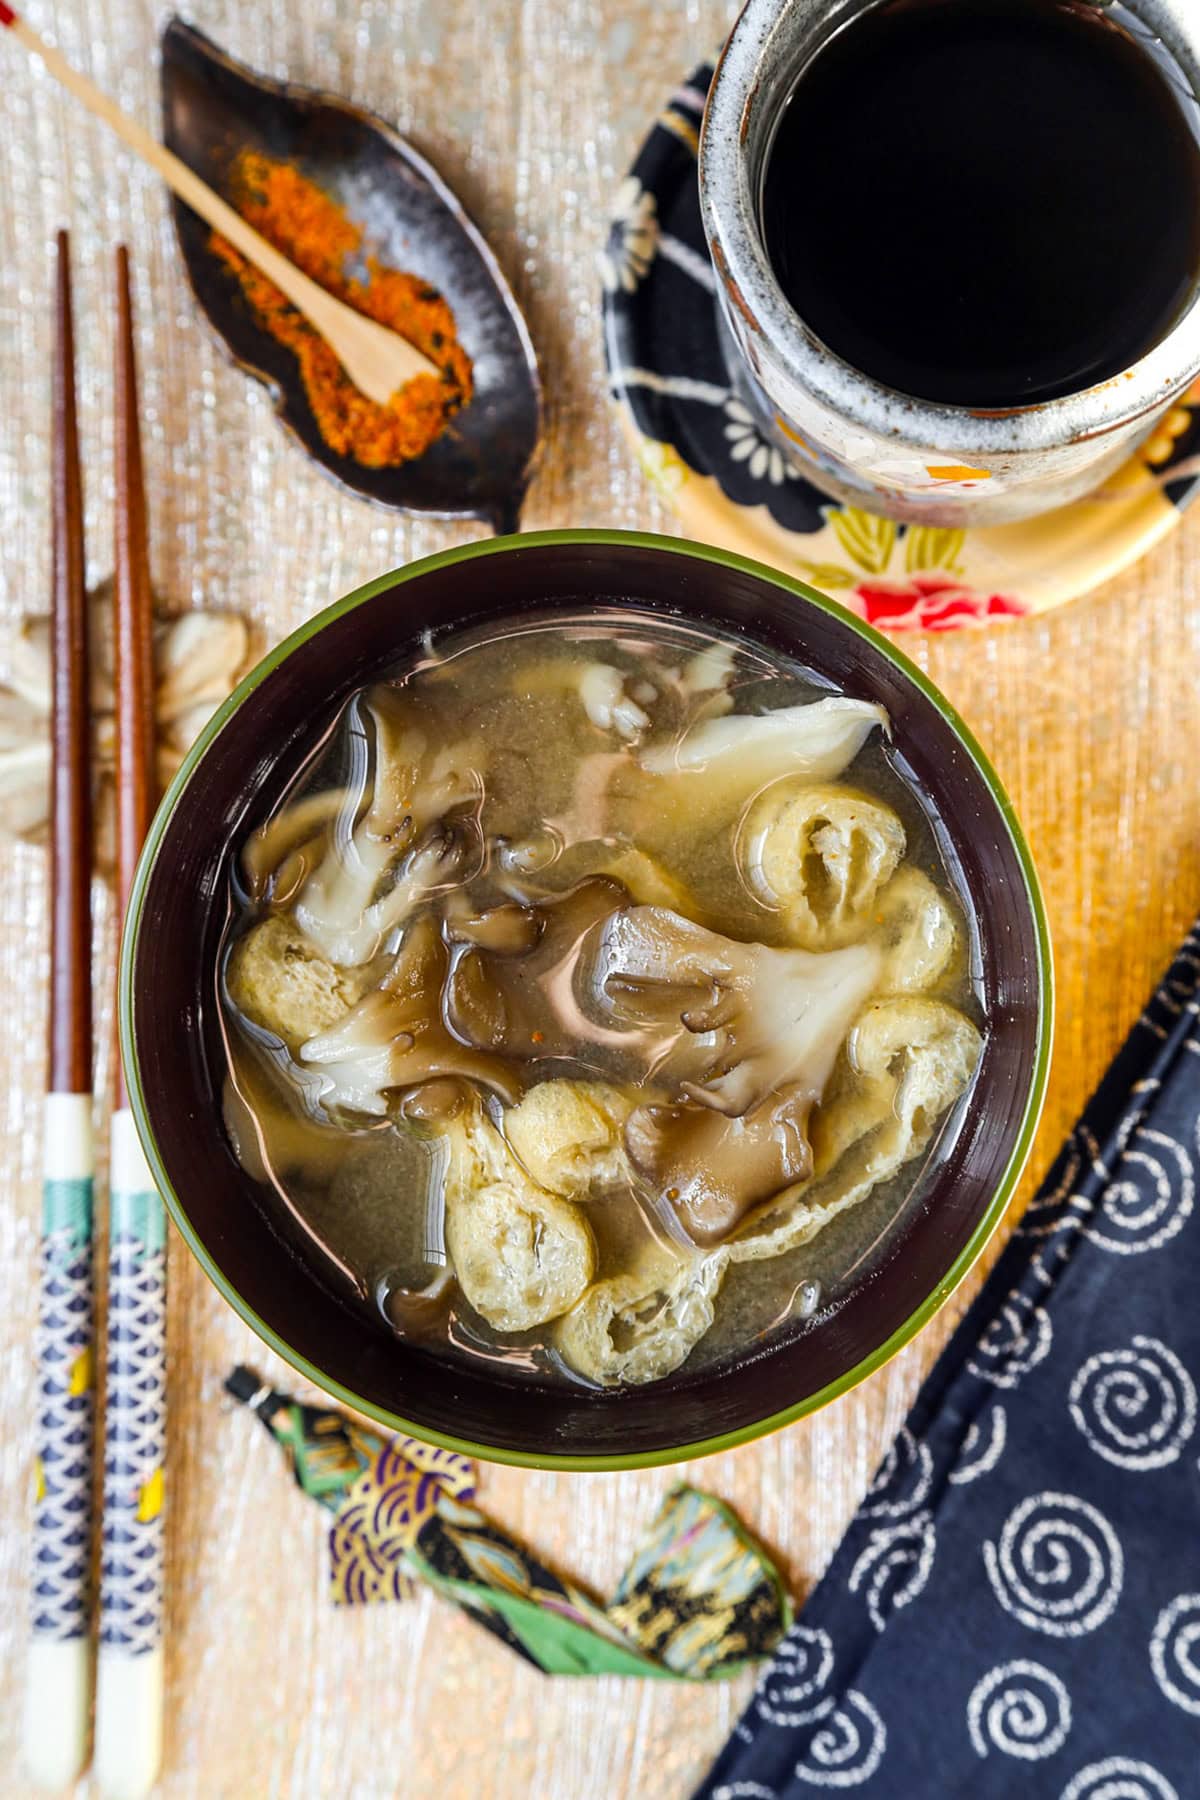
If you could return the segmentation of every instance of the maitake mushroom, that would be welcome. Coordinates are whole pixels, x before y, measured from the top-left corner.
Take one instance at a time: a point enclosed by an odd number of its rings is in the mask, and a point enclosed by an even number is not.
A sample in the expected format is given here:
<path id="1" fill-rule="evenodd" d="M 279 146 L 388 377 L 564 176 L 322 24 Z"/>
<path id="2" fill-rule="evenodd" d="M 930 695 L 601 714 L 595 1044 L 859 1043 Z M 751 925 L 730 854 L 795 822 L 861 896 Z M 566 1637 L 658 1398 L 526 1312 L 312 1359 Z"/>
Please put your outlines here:
<path id="1" fill-rule="evenodd" d="M 468 879 L 483 856 L 477 814 L 481 788 L 482 751 L 472 742 L 430 752 L 424 735 L 398 696 L 384 686 L 351 703 L 349 722 L 354 767 L 343 801 L 324 840 L 324 854 L 299 891 L 294 912 L 307 935 L 337 964 L 359 965 L 376 956 L 422 901 L 451 883 Z M 251 844 L 250 855 L 261 863 L 261 847 Z"/>
<path id="2" fill-rule="evenodd" d="M 813 783 L 834 782 L 853 760 L 874 728 L 888 729 L 888 715 L 882 707 L 849 698 L 833 697 L 759 714 L 735 713 L 702 717 L 680 735 L 650 745 L 637 754 L 634 770 L 602 770 L 603 778 L 612 784 L 612 815 L 632 839 L 644 847 L 673 854 L 679 845 L 707 832 L 772 783 L 787 778 Z"/>
<path id="3" fill-rule="evenodd" d="M 300 1064 L 320 1077 L 316 1098 L 324 1105 L 383 1117 L 405 1089 L 446 1078 L 474 1080 L 512 1104 L 520 1097 L 520 1082 L 511 1067 L 499 1057 L 463 1043 L 448 1030 L 442 1011 L 442 998 L 450 956 L 434 916 L 424 912 L 407 927 L 396 960 L 379 987 L 364 996 L 338 1023 L 310 1038 L 299 1049 Z"/>
<path id="4" fill-rule="evenodd" d="M 846 1034 L 876 985 L 881 961 L 879 951 L 865 943 L 821 955 L 729 940 L 662 908 L 638 907 L 618 911 L 602 926 L 586 972 L 591 1003 L 611 1026 L 645 1033 L 657 1050 L 651 1072 L 654 1082 L 674 1084 L 678 1103 L 641 1106 L 627 1120 L 626 1143 L 631 1162 L 660 1200 L 674 1208 L 689 1237 L 701 1245 L 724 1239 L 747 1211 L 808 1175 L 812 1164 L 807 1132 L 810 1109 L 819 1100 Z"/>
<path id="5" fill-rule="evenodd" d="M 230 694 L 247 665 L 251 639 L 245 620 L 231 612 L 199 610 L 155 621 L 154 645 L 157 682 L 155 700 L 159 783 L 165 788 L 209 717 Z M 27 841 L 42 842 L 48 828 L 50 803 L 51 626 L 48 616 L 32 615 L 21 619 L 11 645 L 8 685 L 0 685 L 0 831 Z M 97 856 L 101 868 L 112 867 L 112 791 L 115 745 L 112 633 L 112 581 L 104 583 L 88 598 Z"/>
<path id="6" fill-rule="evenodd" d="M 589 721 L 599 729 L 613 732 L 626 743 L 636 743 L 650 724 L 650 717 L 628 692 L 624 675 L 611 665 L 599 662 L 588 662 L 579 671 L 579 693 Z"/>
<path id="7" fill-rule="evenodd" d="M 835 780 L 857 754 L 873 726 L 888 727 L 888 714 L 877 705 L 844 697 L 830 697 L 819 701 L 783 708 L 759 715 L 730 715 L 706 718 L 675 742 L 652 747 L 641 754 L 639 764 L 647 773 L 665 776 L 702 776 L 706 803 L 717 788 L 726 799 L 731 785 L 748 794 L 783 775 L 796 775 L 813 782 Z"/>
<path id="8" fill-rule="evenodd" d="M 455 959 L 446 993 L 446 1015 L 455 1033 L 466 1042 L 522 1060 L 575 1059 L 589 1032 L 576 997 L 574 976 L 583 944 L 591 932 L 627 903 L 628 894 L 620 884 L 601 876 L 583 881 L 563 895 L 524 909 L 534 928 L 533 943 L 522 953 L 488 948 L 479 938 Z"/>
<path id="9" fill-rule="evenodd" d="M 877 949 L 866 943 L 827 953 L 777 949 L 725 937 L 665 908 L 640 906 L 616 910 L 604 923 L 577 977 L 604 1021 L 634 1032 L 661 1023 L 668 1048 L 655 1058 L 655 1079 L 677 1079 L 688 1098 L 719 1112 L 738 1117 L 781 1085 L 807 1082 L 819 1091 L 850 1025 L 873 988 L 881 962 Z"/>

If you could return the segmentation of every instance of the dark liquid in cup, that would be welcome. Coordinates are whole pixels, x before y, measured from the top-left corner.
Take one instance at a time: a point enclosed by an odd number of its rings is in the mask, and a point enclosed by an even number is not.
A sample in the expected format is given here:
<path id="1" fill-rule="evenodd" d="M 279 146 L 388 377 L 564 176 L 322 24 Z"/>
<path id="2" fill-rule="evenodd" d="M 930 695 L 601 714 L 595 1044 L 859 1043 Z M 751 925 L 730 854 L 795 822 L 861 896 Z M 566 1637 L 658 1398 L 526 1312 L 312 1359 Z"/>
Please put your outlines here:
<path id="1" fill-rule="evenodd" d="M 1020 406 L 1075 392 L 1124 371 L 1166 333 L 1186 305 L 1200 270 L 1200 150 L 1195 133 L 1195 102 L 1176 64 L 1087 0 L 887 0 L 840 29 L 804 70 L 782 116 L 766 170 L 762 206 L 765 245 L 786 297 L 811 330 L 840 357 L 889 387 L 923 399 L 981 408 Z"/>

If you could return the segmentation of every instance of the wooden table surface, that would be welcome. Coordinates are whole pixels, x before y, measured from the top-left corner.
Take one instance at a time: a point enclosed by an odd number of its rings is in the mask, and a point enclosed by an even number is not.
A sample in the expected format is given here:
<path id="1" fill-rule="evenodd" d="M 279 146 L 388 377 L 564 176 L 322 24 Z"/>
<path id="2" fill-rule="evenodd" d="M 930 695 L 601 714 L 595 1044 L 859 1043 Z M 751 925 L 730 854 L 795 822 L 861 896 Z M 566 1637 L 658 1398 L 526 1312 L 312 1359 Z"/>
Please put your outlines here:
<path id="1" fill-rule="evenodd" d="M 637 1800 L 687 1795 L 735 1720 L 748 1683 L 706 1687 L 542 1679 L 428 1593 L 404 1606 L 335 1613 L 326 1599 L 322 1514 L 294 1490 L 267 1435 L 220 1395 L 227 1368 L 244 1357 L 287 1386 L 289 1373 L 256 1344 L 177 1242 L 171 1244 L 167 1795 L 198 1800 L 443 1794 L 449 1800 Z M 155 582 L 170 607 L 230 606 L 248 613 L 269 642 L 366 577 L 477 532 L 398 518 L 341 495 L 280 435 L 266 395 L 225 363 L 189 300 L 159 187 L 0 37 L 0 628 L 48 605 L 50 258 L 54 228 L 68 223 L 74 241 L 90 568 L 97 579 L 110 566 L 112 245 L 127 240 L 135 267 Z M 725 32 L 731 8 L 716 0 L 301 0 L 284 7 L 195 0 L 190 15 L 222 44 L 262 69 L 338 91 L 395 119 L 461 191 L 514 282 L 542 358 L 548 404 L 546 453 L 523 524 L 671 527 L 671 517 L 645 484 L 604 397 L 596 267 L 609 199 L 664 95 Z M 1058 1023 L 1051 1095 L 1021 1199 L 1025 1199 L 1200 901 L 1200 603 L 1200 511 L 1138 568 L 1091 598 L 1011 628 L 906 644 L 968 718 L 1009 784 L 1043 875 L 1057 952 Z M 23 1657 L 46 968 L 46 890 L 40 853 L 6 847 L 0 857 L 0 1110 L 5 1142 L 0 1191 L 0 1792 L 24 1794 L 16 1763 Z M 798 1595 L 818 1577 L 878 1457 L 979 1279 L 979 1271 L 941 1317 L 887 1368 L 812 1421 L 687 1471 L 736 1505 L 780 1556 Z M 482 1503 L 548 1556 L 603 1593 L 672 1472 L 577 1476 L 484 1469 Z M 154 41 L 164 16 L 145 0 L 33 0 L 28 18 L 146 122 L 158 117 Z M 98 886 L 96 978 L 111 984 L 115 922 Z M 100 1081 L 111 1076 L 108 1000 L 99 1022 Z"/>

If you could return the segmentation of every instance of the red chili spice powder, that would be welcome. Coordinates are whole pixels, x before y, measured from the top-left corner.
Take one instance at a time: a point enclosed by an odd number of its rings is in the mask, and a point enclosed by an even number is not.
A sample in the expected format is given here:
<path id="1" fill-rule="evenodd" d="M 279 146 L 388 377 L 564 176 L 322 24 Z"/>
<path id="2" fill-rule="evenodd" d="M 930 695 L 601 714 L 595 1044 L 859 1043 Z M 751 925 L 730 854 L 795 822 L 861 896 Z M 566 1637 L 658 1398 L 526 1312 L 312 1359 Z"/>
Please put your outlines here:
<path id="1" fill-rule="evenodd" d="M 470 401 L 473 389 L 471 362 L 458 340 L 453 312 L 437 290 L 415 275 L 381 265 L 373 256 L 365 257 L 366 281 L 346 275 L 347 264 L 362 253 L 363 234 L 328 195 L 291 164 L 244 151 L 235 165 L 234 202 L 248 223 L 321 286 L 364 314 L 394 329 L 436 363 L 439 374 L 419 373 L 397 390 L 387 405 L 378 405 L 361 393 L 346 374 L 332 349 L 275 285 L 217 233 L 209 245 L 236 274 L 247 300 L 266 329 L 296 354 L 304 389 L 321 435 L 332 450 L 367 467 L 395 466 L 421 456 L 443 431 L 451 417 Z"/>

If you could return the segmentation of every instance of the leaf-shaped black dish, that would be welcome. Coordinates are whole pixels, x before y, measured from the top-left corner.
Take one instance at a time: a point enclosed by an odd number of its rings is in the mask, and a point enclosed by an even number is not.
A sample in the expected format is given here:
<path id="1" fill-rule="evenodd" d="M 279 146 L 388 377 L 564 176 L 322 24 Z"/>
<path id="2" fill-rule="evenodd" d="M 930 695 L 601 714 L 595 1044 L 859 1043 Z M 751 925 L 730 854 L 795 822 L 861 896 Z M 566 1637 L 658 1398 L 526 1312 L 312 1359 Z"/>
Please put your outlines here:
<path id="1" fill-rule="evenodd" d="M 514 531 L 539 444 L 541 397 L 535 354 L 515 300 L 485 240 L 435 170 L 382 120 L 335 97 L 265 78 L 240 65 L 187 23 L 172 17 L 162 35 L 163 122 L 165 143 L 225 199 L 232 199 L 230 174 L 243 150 L 291 162 L 334 198 L 383 264 L 417 273 L 443 294 L 454 314 L 461 343 L 474 364 L 474 397 L 421 457 L 395 467 L 369 468 L 330 449 L 319 430 L 303 389 L 294 355 L 259 323 L 233 273 L 209 248 L 210 228 L 179 200 L 174 202 L 176 229 L 194 294 L 237 363 L 273 389 L 280 418 L 314 460 L 341 484 L 380 504 L 435 517 L 479 517 L 499 532 Z"/>

